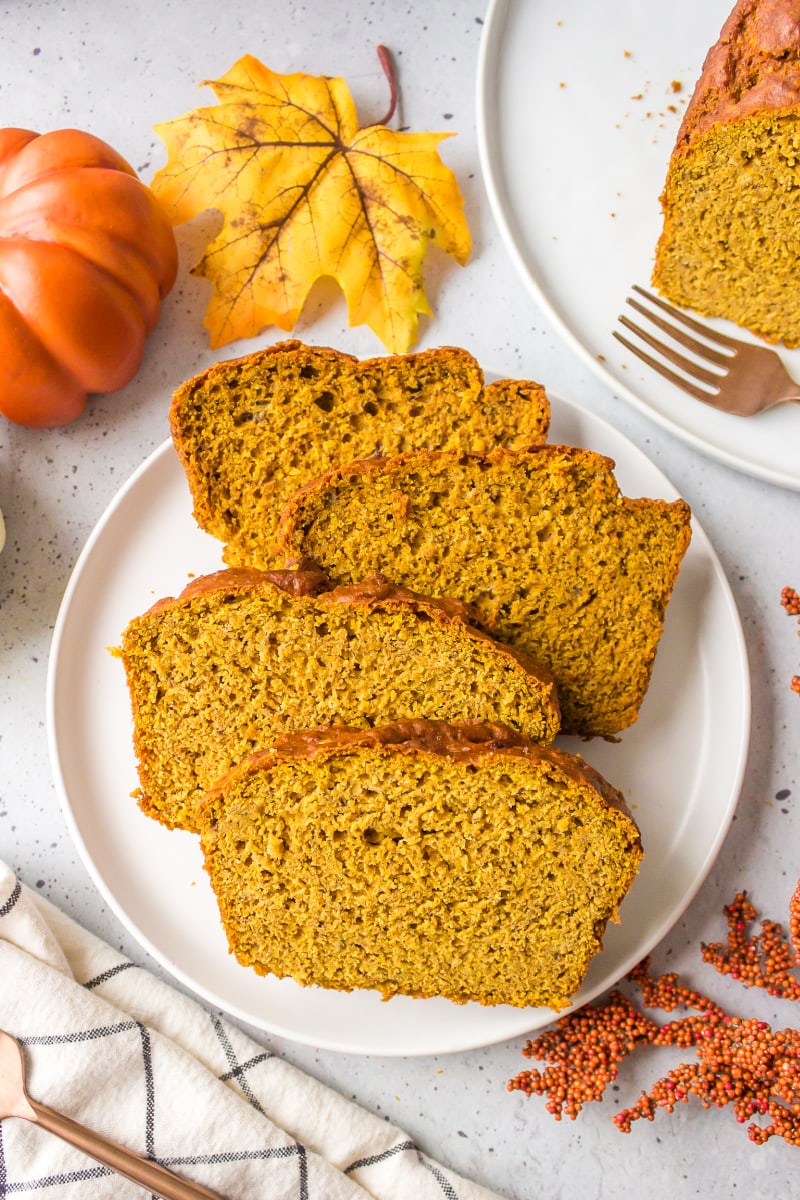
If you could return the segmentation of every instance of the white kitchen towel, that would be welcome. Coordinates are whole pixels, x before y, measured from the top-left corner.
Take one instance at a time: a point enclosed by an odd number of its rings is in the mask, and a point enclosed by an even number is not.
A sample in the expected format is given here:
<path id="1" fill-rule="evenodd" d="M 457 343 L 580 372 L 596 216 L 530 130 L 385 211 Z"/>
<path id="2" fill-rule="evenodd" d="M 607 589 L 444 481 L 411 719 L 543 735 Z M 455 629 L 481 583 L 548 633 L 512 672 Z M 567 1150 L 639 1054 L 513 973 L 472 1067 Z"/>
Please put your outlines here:
<path id="1" fill-rule="evenodd" d="M 234 1200 L 499 1200 L 493 1193 L 461 1178 L 420 1152 L 405 1134 L 265 1049 L 231 1024 L 130 961 L 18 881 L 11 869 L 0 861 L 0 1026 L 23 1043 L 29 1093 L 37 1100 Z M 20 1194 L 50 1200 L 137 1200 L 149 1194 L 23 1119 L 0 1120 L 0 1200 Z"/>

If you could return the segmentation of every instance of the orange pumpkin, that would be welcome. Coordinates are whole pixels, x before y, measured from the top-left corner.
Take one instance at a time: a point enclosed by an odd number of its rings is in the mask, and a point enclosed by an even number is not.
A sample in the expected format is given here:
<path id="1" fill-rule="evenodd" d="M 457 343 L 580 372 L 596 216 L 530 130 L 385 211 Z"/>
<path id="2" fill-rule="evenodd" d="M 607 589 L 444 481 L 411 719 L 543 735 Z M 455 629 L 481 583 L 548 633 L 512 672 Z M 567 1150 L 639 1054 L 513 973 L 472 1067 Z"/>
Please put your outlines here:
<path id="1" fill-rule="evenodd" d="M 27 426 L 46 427 L 66 424 L 83 412 L 88 392 L 111 392 L 125 385 L 140 367 L 146 339 L 159 317 L 161 301 L 175 282 L 178 255 L 172 228 L 149 188 L 140 181 L 132 167 L 106 143 L 88 133 L 69 129 L 39 135 L 27 129 L 0 128 L 0 412 L 13 421 Z"/>

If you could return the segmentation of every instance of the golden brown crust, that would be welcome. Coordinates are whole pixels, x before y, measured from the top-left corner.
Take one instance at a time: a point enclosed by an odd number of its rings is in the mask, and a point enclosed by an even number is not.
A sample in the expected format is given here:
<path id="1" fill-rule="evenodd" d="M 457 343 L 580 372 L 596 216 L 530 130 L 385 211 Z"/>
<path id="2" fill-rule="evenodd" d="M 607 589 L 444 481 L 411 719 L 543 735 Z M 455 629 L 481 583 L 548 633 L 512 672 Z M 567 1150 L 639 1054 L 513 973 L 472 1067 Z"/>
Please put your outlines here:
<path id="1" fill-rule="evenodd" d="M 529 654 L 495 640 L 483 628 L 469 606 L 452 598 L 426 596 L 394 583 L 380 575 L 375 575 L 357 584 L 334 586 L 322 570 L 307 559 L 298 559 L 294 567 L 265 571 L 254 568 L 227 568 L 192 579 L 177 597 L 165 597 L 156 602 L 144 615 L 154 615 L 200 597 L 223 593 L 247 592 L 253 589 L 274 587 L 299 599 L 308 598 L 323 606 L 354 606 L 383 611 L 402 609 L 426 616 L 442 625 L 459 624 L 473 640 L 490 644 L 496 653 L 514 662 L 548 689 L 554 710 L 558 711 L 557 695 L 550 671 Z"/>
<path id="2" fill-rule="evenodd" d="M 783 342 L 788 348 L 800 344 L 800 306 L 795 302 L 798 251 L 796 182 L 797 126 L 800 119 L 800 0 L 739 0 L 723 26 L 719 39 L 708 52 L 678 134 L 660 198 L 664 222 L 655 251 L 651 280 L 653 287 L 674 304 L 709 317 L 726 318 L 771 343 Z"/>
<path id="3" fill-rule="evenodd" d="M 465 764 L 479 764 L 488 757 L 522 758 L 553 765 L 574 784 L 588 786 L 597 792 L 608 806 L 616 809 L 635 822 L 622 794 L 583 759 L 553 747 L 542 747 L 521 734 L 497 723 L 474 721 L 454 723 L 421 719 L 407 719 L 368 729 L 354 729 L 342 726 L 329 727 L 283 735 L 270 747 L 253 753 L 247 760 L 231 769 L 201 801 L 198 810 L 198 818 L 202 817 L 235 779 L 275 767 L 278 763 L 354 754 L 363 749 L 390 748 L 392 752 L 415 755 L 426 754 L 447 758 Z"/>
<path id="4" fill-rule="evenodd" d="M 168 596 L 157 601 L 144 615 L 156 614 L 173 605 L 220 591 L 234 592 L 248 590 L 254 586 L 269 585 L 295 596 L 316 596 L 332 587 L 330 580 L 320 568 L 306 559 L 300 559 L 282 569 L 263 571 L 255 568 L 233 567 L 193 578 L 176 597 Z"/>
<path id="5" fill-rule="evenodd" d="M 279 526 L 279 544 L 286 562 L 293 561 L 298 552 L 297 521 L 309 499 L 325 493 L 342 481 L 375 472 L 400 474 L 407 466 L 418 466 L 422 470 L 432 464 L 446 465 L 469 462 L 492 464 L 515 463 L 527 457 L 543 460 L 562 458 L 591 460 L 597 464 L 598 474 L 611 481 L 612 487 L 608 494 L 619 494 L 613 480 L 614 460 L 580 447 L 548 444 L 528 447 L 518 450 L 500 448 L 486 453 L 459 451 L 414 451 L 388 458 L 377 456 L 359 460 L 333 468 L 297 490 L 284 507 Z"/>
<path id="6" fill-rule="evenodd" d="M 327 346 L 310 346 L 297 339 L 288 339 L 235 358 L 222 360 L 199 372 L 181 384 L 173 395 L 170 411 L 170 423 L 174 433 L 176 417 L 186 397 L 199 386 L 205 387 L 218 381 L 227 384 L 236 372 L 252 365 L 256 365 L 285 354 L 301 354 L 310 358 L 344 365 L 349 364 L 365 373 L 378 368 L 387 361 L 386 355 L 362 360 L 346 352 Z M 442 346 L 403 356 L 409 363 L 433 361 L 445 354 L 455 356 L 471 363 L 483 378 L 480 366 L 469 352 L 459 347 Z"/>
<path id="7" fill-rule="evenodd" d="M 621 495 L 610 459 L 579 447 L 550 445 L 515 451 L 500 449 L 488 453 L 419 451 L 386 459 L 366 459 L 332 470 L 298 491 L 283 509 L 279 540 L 285 556 L 306 553 L 343 584 L 377 569 L 426 593 L 444 592 L 471 605 L 481 624 L 499 640 L 531 654 L 550 668 L 559 690 L 564 731 L 586 735 L 616 734 L 635 720 L 647 688 L 666 609 L 691 533 L 689 506 L 682 500 L 632 499 Z"/>
<path id="8" fill-rule="evenodd" d="M 513 749 L 527 754 L 535 745 L 523 735 L 500 724 L 478 721 L 452 723 L 419 719 L 408 719 L 365 730 L 337 727 L 298 732 L 280 736 L 264 755 L 285 760 L 315 758 L 367 748 L 391 747 L 399 751 L 430 753 L 466 762 L 477 761 L 490 751 Z"/>
<path id="9" fill-rule="evenodd" d="M 179 597 L 163 599 L 127 626 L 119 653 L 128 678 L 134 721 L 134 741 L 141 783 L 140 808 L 168 825 L 193 829 L 195 796 L 256 747 L 268 745 L 284 731 L 345 721 L 352 725 L 386 722 L 405 714 L 452 718 L 489 716 L 551 742 L 560 725 L 560 706 L 552 674 L 530 657 L 500 643 L 472 623 L 463 604 L 423 597 L 377 576 L 353 587 L 333 588 L 323 574 L 306 566 L 302 571 L 268 572 L 231 568 L 192 580 Z"/>
<path id="10" fill-rule="evenodd" d="M 758 112 L 788 110 L 800 104 L 800 0 L 739 0 L 723 26 L 718 41 L 709 50 L 677 137 L 675 154 L 685 153 L 697 137 L 714 124 L 727 123 Z"/>
<path id="11" fill-rule="evenodd" d="M 280 510 L 293 491 L 332 466 L 373 454 L 393 454 L 424 447 L 487 450 L 499 444 L 519 448 L 546 441 L 551 409 L 543 385 L 529 380 L 501 380 L 487 385 L 480 364 L 467 350 L 446 345 L 407 355 L 391 355 L 362 360 L 328 347 L 312 347 L 294 339 L 212 366 L 181 385 L 174 394 L 169 415 L 172 438 L 192 495 L 194 515 L 200 527 L 226 544 L 223 556 L 228 565 L 270 568 L 278 561 L 274 543 Z"/>
<path id="12" fill-rule="evenodd" d="M 258 972 L 342 991 L 371 987 L 384 995 L 440 996 L 457 1003 L 565 1006 L 572 999 L 636 875 L 642 856 L 641 836 L 619 793 L 578 758 L 556 752 L 539 753 L 528 740 L 493 722 L 396 721 L 368 731 L 338 728 L 287 735 L 228 773 L 201 801 L 199 825 L 204 858 L 231 951 L 241 964 Z"/>

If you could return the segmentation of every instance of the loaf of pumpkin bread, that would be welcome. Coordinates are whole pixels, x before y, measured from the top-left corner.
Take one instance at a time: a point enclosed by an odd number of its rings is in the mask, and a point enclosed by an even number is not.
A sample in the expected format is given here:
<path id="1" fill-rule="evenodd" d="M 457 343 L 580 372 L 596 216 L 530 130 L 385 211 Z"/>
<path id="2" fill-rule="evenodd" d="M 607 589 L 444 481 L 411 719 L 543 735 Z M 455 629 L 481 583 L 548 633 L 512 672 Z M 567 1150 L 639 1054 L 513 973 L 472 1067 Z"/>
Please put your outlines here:
<path id="1" fill-rule="evenodd" d="M 200 527 L 225 543 L 224 560 L 231 565 L 265 567 L 276 565 L 274 542 L 281 509 L 293 491 L 333 466 L 375 454 L 388 455 L 425 448 L 487 450 L 503 445 L 517 448 L 545 441 L 551 412 L 543 387 L 534 382 L 506 380 L 484 386 L 484 374 L 475 359 L 463 349 L 446 347 L 403 356 L 388 356 L 362 361 L 334 349 L 311 347 L 292 340 L 232 361 L 220 362 L 180 386 L 169 410 L 172 436 L 190 487 L 196 519 Z"/>
<path id="2" fill-rule="evenodd" d="M 195 800 L 231 766 L 285 732 L 324 725 L 366 726 L 408 717 L 488 719 L 506 724 L 548 744 L 560 727 L 558 703 L 550 674 L 525 656 L 499 644 L 471 623 L 462 605 L 420 597 L 375 578 L 355 587 L 332 589 L 318 571 L 263 572 L 231 569 L 194 580 L 178 598 L 166 598 L 127 625 L 118 654 L 124 663 L 131 700 L 140 785 L 139 802 L 144 812 L 171 827 L 193 829 Z"/>
<path id="3" fill-rule="evenodd" d="M 792 347 L 800 345 L 800 291 L 797 286 L 800 246 L 800 0 L 739 0 L 723 26 L 719 40 L 709 51 L 677 137 L 661 199 L 664 219 L 653 270 L 653 285 L 676 305 L 690 307 L 707 316 L 727 318 L 772 342 L 781 341 Z"/>
<path id="4" fill-rule="evenodd" d="M 379 568 L 396 582 L 429 594 L 454 596 L 471 606 L 494 636 L 545 663 L 557 683 L 564 733 L 611 736 L 634 722 L 647 688 L 667 606 L 690 535 L 690 510 L 683 500 L 628 499 L 620 494 L 610 460 L 584 449 L 553 445 L 519 452 L 500 450 L 490 454 L 422 453 L 362 461 L 330 472 L 300 491 L 286 506 L 282 521 L 282 545 L 287 556 L 307 555 L 338 583 L 349 584 Z"/>
<path id="5" fill-rule="evenodd" d="M 456 1002 L 563 1007 L 571 1001 L 637 873 L 642 853 L 639 832 L 620 794 L 579 758 L 539 746 L 498 726 L 409 721 L 367 731 L 329 730 L 288 735 L 232 770 L 203 800 L 197 810 L 205 861 L 230 947 L 240 963 L 262 973 L 338 990 L 376 989 L 384 995 L 441 996 Z"/>

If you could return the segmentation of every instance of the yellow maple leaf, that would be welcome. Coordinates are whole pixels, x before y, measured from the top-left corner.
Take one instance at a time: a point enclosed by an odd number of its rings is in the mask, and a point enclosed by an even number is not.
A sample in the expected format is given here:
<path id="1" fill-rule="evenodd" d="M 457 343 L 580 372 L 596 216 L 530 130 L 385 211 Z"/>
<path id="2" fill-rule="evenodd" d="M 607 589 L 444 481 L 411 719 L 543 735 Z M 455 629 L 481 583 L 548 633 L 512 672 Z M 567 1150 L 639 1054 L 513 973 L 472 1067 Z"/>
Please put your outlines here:
<path id="1" fill-rule="evenodd" d="M 212 281 L 214 289 L 205 320 L 214 348 L 239 337 L 252 337 L 271 324 L 291 331 L 316 279 L 334 277 L 346 296 L 350 325 L 368 324 L 391 353 L 404 353 L 415 341 L 419 314 L 431 314 L 422 281 L 422 262 L 431 241 L 464 264 L 470 253 L 470 237 L 455 176 L 441 161 L 436 147 L 450 134 L 397 132 L 380 125 L 359 128 L 354 102 L 344 80 L 301 73 L 280 76 L 249 55 L 242 57 L 222 79 L 208 82 L 219 102 L 155 127 L 168 150 L 168 160 L 151 185 L 175 225 L 213 208 L 225 215 L 222 228 L 192 272 Z"/>

